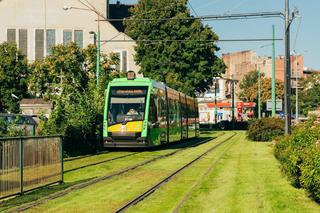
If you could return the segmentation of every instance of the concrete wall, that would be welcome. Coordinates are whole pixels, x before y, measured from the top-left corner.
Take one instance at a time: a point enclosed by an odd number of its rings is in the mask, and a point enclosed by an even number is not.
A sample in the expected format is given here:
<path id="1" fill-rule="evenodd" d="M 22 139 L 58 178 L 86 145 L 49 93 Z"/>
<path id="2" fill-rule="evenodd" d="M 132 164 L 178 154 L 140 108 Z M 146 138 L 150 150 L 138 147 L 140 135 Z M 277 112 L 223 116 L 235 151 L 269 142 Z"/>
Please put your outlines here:
<path id="1" fill-rule="evenodd" d="M 71 7 L 86 8 L 76 0 L 2 0 L 0 3 L 0 43 L 7 41 L 7 29 L 16 29 L 16 40 L 19 37 L 18 32 L 19 29 L 27 29 L 28 35 L 28 50 L 27 54 L 30 61 L 35 60 L 35 29 L 55 29 L 56 33 L 56 44 L 61 44 L 63 41 L 63 30 L 83 30 L 83 46 L 93 43 L 93 36 L 88 33 L 91 31 L 97 32 L 98 27 L 97 16 L 94 12 L 85 10 L 73 9 L 67 11 L 63 10 L 63 6 Z M 101 50 L 108 53 L 123 50 L 128 50 L 128 70 L 138 71 L 139 67 L 136 66 L 133 59 L 135 42 L 108 42 L 102 44 Z M 114 38 L 132 40 L 131 38 L 124 34 L 119 32 L 108 22 L 100 22 L 101 36 L 101 40 L 109 40 Z M 93 6 L 105 16 L 106 16 L 106 1 L 102 0 L 90 0 Z M 44 53 L 46 53 L 46 42 L 45 43 Z"/>

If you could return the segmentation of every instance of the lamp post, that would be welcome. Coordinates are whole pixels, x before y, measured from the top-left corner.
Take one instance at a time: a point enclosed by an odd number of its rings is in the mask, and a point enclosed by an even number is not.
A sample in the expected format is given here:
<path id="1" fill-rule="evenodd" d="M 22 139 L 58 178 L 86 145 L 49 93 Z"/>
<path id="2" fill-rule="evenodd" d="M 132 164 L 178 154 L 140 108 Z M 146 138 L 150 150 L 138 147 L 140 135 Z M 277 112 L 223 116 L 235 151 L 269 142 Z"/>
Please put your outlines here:
<path id="1" fill-rule="evenodd" d="M 276 88 L 275 71 L 275 27 L 273 24 L 272 29 L 273 38 L 272 45 L 272 117 L 275 117 L 276 111 Z"/>
<path id="2" fill-rule="evenodd" d="M 95 39 L 97 51 L 96 58 L 96 85 L 97 87 L 99 82 L 100 64 L 100 55 L 101 43 L 101 39 L 100 34 L 101 36 L 100 29 L 100 17 L 104 18 L 102 19 L 107 19 L 103 15 L 94 8 L 92 8 L 84 4 L 83 5 L 87 7 L 85 8 L 71 7 L 65 6 L 64 5 L 63 10 L 69 10 L 73 9 L 89 11 L 93 12 L 97 15 L 98 19 L 98 24 L 97 35 L 95 38 L 97 37 L 97 40 Z M 92 34 L 92 32 L 89 33 Z"/>
<path id="3" fill-rule="evenodd" d="M 217 79 L 215 76 L 215 109 L 214 113 L 215 117 L 215 124 L 217 124 Z"/>
<path id="4" fill-rule="evenodd" d="M 298 96 L 298 75 L 300 74 L 299 71 L 299 63 L 297 59 L 297 55 L 295 51 L 295 50 L 293 51 L 294 55 L 294 64 L 293 69 L 295 69 L 295 73 L 296 83 L 295 88 L 296 86 L 296 108 L 295 106 L 296 112 L 295 111 L 296 116 L 296 123 L 300 122 L 299 121 L 299 117 Z"/>
<path id="5" fill-rule="evenodd" d="M 261 78 L 260 65 L 258 68 L 258 119 L 261 119 Z"/>
<path id="6" fill-rule="evenodd" d="M 231 77 L 232 83 L 232 130 L 236 129 L 235 128 L 235 115 L 234 117 L 235 109 L 235 89 L 234 80 L 234 76 L 232 73 Z"/>

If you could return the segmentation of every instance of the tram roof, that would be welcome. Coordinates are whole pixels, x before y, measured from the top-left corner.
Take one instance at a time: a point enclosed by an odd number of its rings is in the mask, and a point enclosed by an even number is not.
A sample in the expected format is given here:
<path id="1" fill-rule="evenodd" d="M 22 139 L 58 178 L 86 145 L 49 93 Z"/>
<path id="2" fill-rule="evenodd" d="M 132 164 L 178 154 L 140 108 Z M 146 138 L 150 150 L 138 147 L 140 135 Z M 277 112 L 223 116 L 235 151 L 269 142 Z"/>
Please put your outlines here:
<path id="1" fill-rule="evenodd" d="M 110 82 L 110 86 L 127 86 L 125 85 L 131 86 L 138 85 L 136 86 L 141 86 L 145 85 L 147 86 L 151 85 L 158 88 L 163 89 L 165 89 L 165 87 L 169 88 L 171 91 L 175 91 L 179 93 L 184 94 L 184 93 L 177 91 L 167 86 L 165 83 L 156 81 L 149 78 L 141 77 L 143 78 L 137 78 L 130 80 L 129 80 L 126 78 L 118 78 L 114 79 Z M 185 97 L 194 99 L 193 98 L 187 95 L 187 96 Z"/>
<path id="2" fill-rule="evenodd" d="M 166 85 L 164 83 L 160 82 L 158 82 L 149 78 L 138 78 L 131 80 L 126 79 L 128 78 L 116 78 L 111 81 L 111 85 L 129 85 L 127 84 L 132 85 L 138 84 L 136 85 L 143 84 L 149 85 L 151 84 L 157 87 L 164 88 L 165 88 Z"/>

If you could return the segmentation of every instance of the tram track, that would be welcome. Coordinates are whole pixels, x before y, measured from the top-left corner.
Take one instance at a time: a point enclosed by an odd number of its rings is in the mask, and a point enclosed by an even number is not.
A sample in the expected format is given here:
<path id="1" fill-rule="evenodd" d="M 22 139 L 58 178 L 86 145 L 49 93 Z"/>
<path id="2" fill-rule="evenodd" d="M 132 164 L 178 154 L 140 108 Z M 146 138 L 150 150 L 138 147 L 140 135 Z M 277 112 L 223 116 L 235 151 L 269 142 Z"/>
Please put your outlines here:
<path id="1" fill-rule="evenodd" d="M 175 176 L 183 171 L 188 168 L 196 162 L 201 159 L 208 154 L 219 147 L 227 142 L 232 138 L 238 134 L 234 132 L 231 136 L 225 139 L 221 142 L 213 146 L 206 151 L 178 169 L 173 172 L 169 175 L 142 193 L 137 196 L 114 212 L 116 213 L 120 213 L 125 211 L 129 208 L 137 204 L 149 196 L 163 185 L 169 182 Z M 220 160 L 223 156 L 224 152 L 220 157 Z M 213 163 L 217 165 L 218 162 Z M 206 173 L 208 172 L 210 171 L 206 171 Z M 214 167 L 213 165 L 212 168 Z"/>
<path id="2" fill-rule="evenodd" d="M 120 156 L 105 160 L 96 162 L 89 164 L 74 168 L 70 169 L 64 171 L 64 173 L 67 173 L 82 169 L 93 166 L 109 162 L 120 159 L 135 155 L 139 154 L 137 153 L 132 153 L 128 154 Z"/>
<path id="3" fill-rule="evenodd" d="M 198 179 L 192 186 L 190 190 L 188 192 L 180 201 L 176 207 L 173 211 L 173 213 L 178 213 L 180 209 L 190 198 L 192 194 L 198 186 L 202 183 L 203 179 L 209 175 L 221 160 L 224 156 L 226 152 L 230 150 L 234 143 L 231 143 L 219 156 L 206 170 Z"/>
<path id="4" fill-rule="evenodd" d="M 79 160 L 90 157 L 98 156 L 104 154 L 111 153 L 108 151 L 103 151 L 101 152 L 100 152 L 93 154 L 84 155 L 75 157 L 66 158 L 65 157 L 64 162 L 69 162 Z"/>
<path id="5" fill-rule="evenodd" d="M 208 142 L 214 140 L 214 138 L 209 138 L 202 140 L 191 145 L 159 156 L 150 159 L 126 168 L 119 171 L 89 180 L 72 186 L 64 190 L 60 191 L 57 192 L 35 201 L 18 207 L 13 209 L 7 211 L 9 212 L 18 212 L 25 211 L 32 208 L 48 202 L 57 198 L 62 197 L 72 192 L 92 185 L 100 182 L 129 172 L 158 160 L 172 156 L 180 152 L 191 148 Z M 224 135 L 226 133 L 223 133 L 216 137 L 220 137 Z M 108 159 L 111 160 L 113 159 Z"/>

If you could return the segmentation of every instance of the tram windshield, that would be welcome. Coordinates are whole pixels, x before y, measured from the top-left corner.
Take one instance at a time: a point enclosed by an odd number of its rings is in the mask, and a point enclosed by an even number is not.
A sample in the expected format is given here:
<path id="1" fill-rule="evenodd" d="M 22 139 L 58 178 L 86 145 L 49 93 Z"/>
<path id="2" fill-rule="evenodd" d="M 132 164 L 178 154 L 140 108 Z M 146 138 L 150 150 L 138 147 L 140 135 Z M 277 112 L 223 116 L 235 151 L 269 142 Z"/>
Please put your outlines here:
<path id="1" fill-rule="evenodd" d="M 121 123 L 128 121 L 140 121 L 144 120 L 145 111 L 145 107 L 147 91 L 147 87 L 111 87 L 109 98 L 108 115 L 108 124 L 111 125 Z"/>

